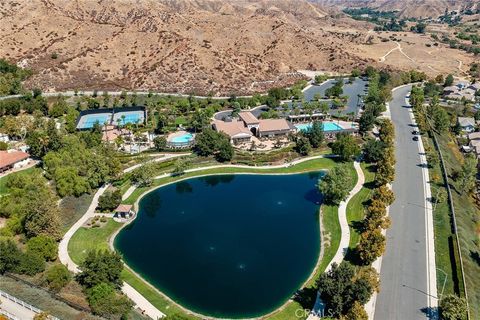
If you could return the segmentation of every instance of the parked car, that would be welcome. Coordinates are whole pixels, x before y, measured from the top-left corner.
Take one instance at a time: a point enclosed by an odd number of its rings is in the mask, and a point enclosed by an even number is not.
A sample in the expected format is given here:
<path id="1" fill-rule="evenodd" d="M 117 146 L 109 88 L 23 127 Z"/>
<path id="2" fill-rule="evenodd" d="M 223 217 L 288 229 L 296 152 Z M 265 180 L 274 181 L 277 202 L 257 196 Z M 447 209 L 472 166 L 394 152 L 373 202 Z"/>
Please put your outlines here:
<path id="1" fill-rule="evenodd" d="M 412 133 L 413 135 L 417 135 L 420 133 L 416 130 L 413 130 Z"/>
<path id="2" fill-rule="evenodd" d="M 413 141 L 418 141 L 419 140 L 418 136 L 414 136 L 413 139 Z"/>

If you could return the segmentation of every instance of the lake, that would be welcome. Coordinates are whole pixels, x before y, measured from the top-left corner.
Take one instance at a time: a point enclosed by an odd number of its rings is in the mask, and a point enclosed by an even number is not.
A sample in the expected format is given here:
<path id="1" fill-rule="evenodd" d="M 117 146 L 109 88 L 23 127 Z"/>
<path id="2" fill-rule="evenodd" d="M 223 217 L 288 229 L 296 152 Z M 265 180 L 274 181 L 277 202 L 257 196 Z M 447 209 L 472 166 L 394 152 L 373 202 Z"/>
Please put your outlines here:
<path id="1" fill-rule="evenodd" d="M 186 308 L 204 315 L 226 318 L 240 318 L 260 316 L 274 310 L 287 301 L 311 274 L 319 257 L 320 245 L 319 206 L 322 197 L 315 187 L 322 173 L 287 175 L 219 175 L 188 179 L 153 190 L 141 199 L 137 219 L 119 233 L 115 240 L 115 247 L 123 256 L 128 265 L 161 291 Z"/>

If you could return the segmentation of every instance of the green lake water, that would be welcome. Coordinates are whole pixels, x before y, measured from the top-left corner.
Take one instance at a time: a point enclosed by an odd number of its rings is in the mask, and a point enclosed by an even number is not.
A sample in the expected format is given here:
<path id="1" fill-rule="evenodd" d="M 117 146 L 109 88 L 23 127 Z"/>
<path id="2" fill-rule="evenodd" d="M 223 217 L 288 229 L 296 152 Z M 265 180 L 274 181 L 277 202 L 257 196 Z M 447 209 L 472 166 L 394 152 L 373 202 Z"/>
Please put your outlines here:
<path id="1" fill-rule="evenodd" d="M 138 215 L 135 221 L 120 232 L 115 241 L 115 247 L 123 256 L 126 262 L 153 285 L 186 308 L 205 315 L 226 318 L 244 318 L 262 315 L 274 310 L 288 300 L 309 276 L 315 267 L 320 250 L 318 213 L 321 197 L 316 187 L 321 173 L 288 175 L 228 175 L 194 178 L 165 186 L 151 192 L 142 198 Z"/>

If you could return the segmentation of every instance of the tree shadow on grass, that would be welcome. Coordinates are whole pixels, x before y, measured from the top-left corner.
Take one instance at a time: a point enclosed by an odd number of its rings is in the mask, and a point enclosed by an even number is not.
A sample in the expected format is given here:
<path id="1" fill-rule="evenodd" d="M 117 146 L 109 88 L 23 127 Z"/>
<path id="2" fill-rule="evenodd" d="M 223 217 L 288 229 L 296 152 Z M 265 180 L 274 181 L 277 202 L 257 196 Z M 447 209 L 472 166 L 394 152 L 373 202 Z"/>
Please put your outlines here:
<path id="1" fill-rule="evenodd" d="M 470 256 L 480 267 L 480 253 L 478 252 L 470 251 Z"/>
<path id="2" fill-rule="evenodd" d="M 315 303 L 318 289 L 314 287 L 306 287 L 296 291 L 292 299 L 301 305 L 303 309 L 307 309 L 311 310 L 313 307 Z"/>

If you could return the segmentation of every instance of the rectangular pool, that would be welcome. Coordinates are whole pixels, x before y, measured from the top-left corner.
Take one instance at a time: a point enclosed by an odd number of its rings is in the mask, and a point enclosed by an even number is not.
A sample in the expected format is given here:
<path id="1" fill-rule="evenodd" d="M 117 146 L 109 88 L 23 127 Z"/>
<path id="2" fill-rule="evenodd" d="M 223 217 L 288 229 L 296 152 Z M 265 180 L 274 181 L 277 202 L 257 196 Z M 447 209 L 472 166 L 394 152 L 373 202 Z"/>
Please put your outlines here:
<path id="1" fill-rule="evenodd" d="M 79 123 L 78 121 L 77 129 L 88 129 L 92 128 L 97 122 L 100 125 L 104 125 L 105 123 L 110 124 L 111 114 L 109 113 L 104 113 L 100 114 L 90 114 L 84 115 L 81 117 Z"/>
<path id="2" fill-rule="evenodd" d="M 343 130 L 345 129 L 336 123 L 332 122 L 323 122 L 322 125 L 323 125 L 323 129 L 325 132 L 332 131 L 338 131 Z M 295 126 L 298 130 L 302 131 L 306 131 L 310 129 L 312 125 L 312 123 L 305 123 L 303 124 L 296 124 Z"/>

